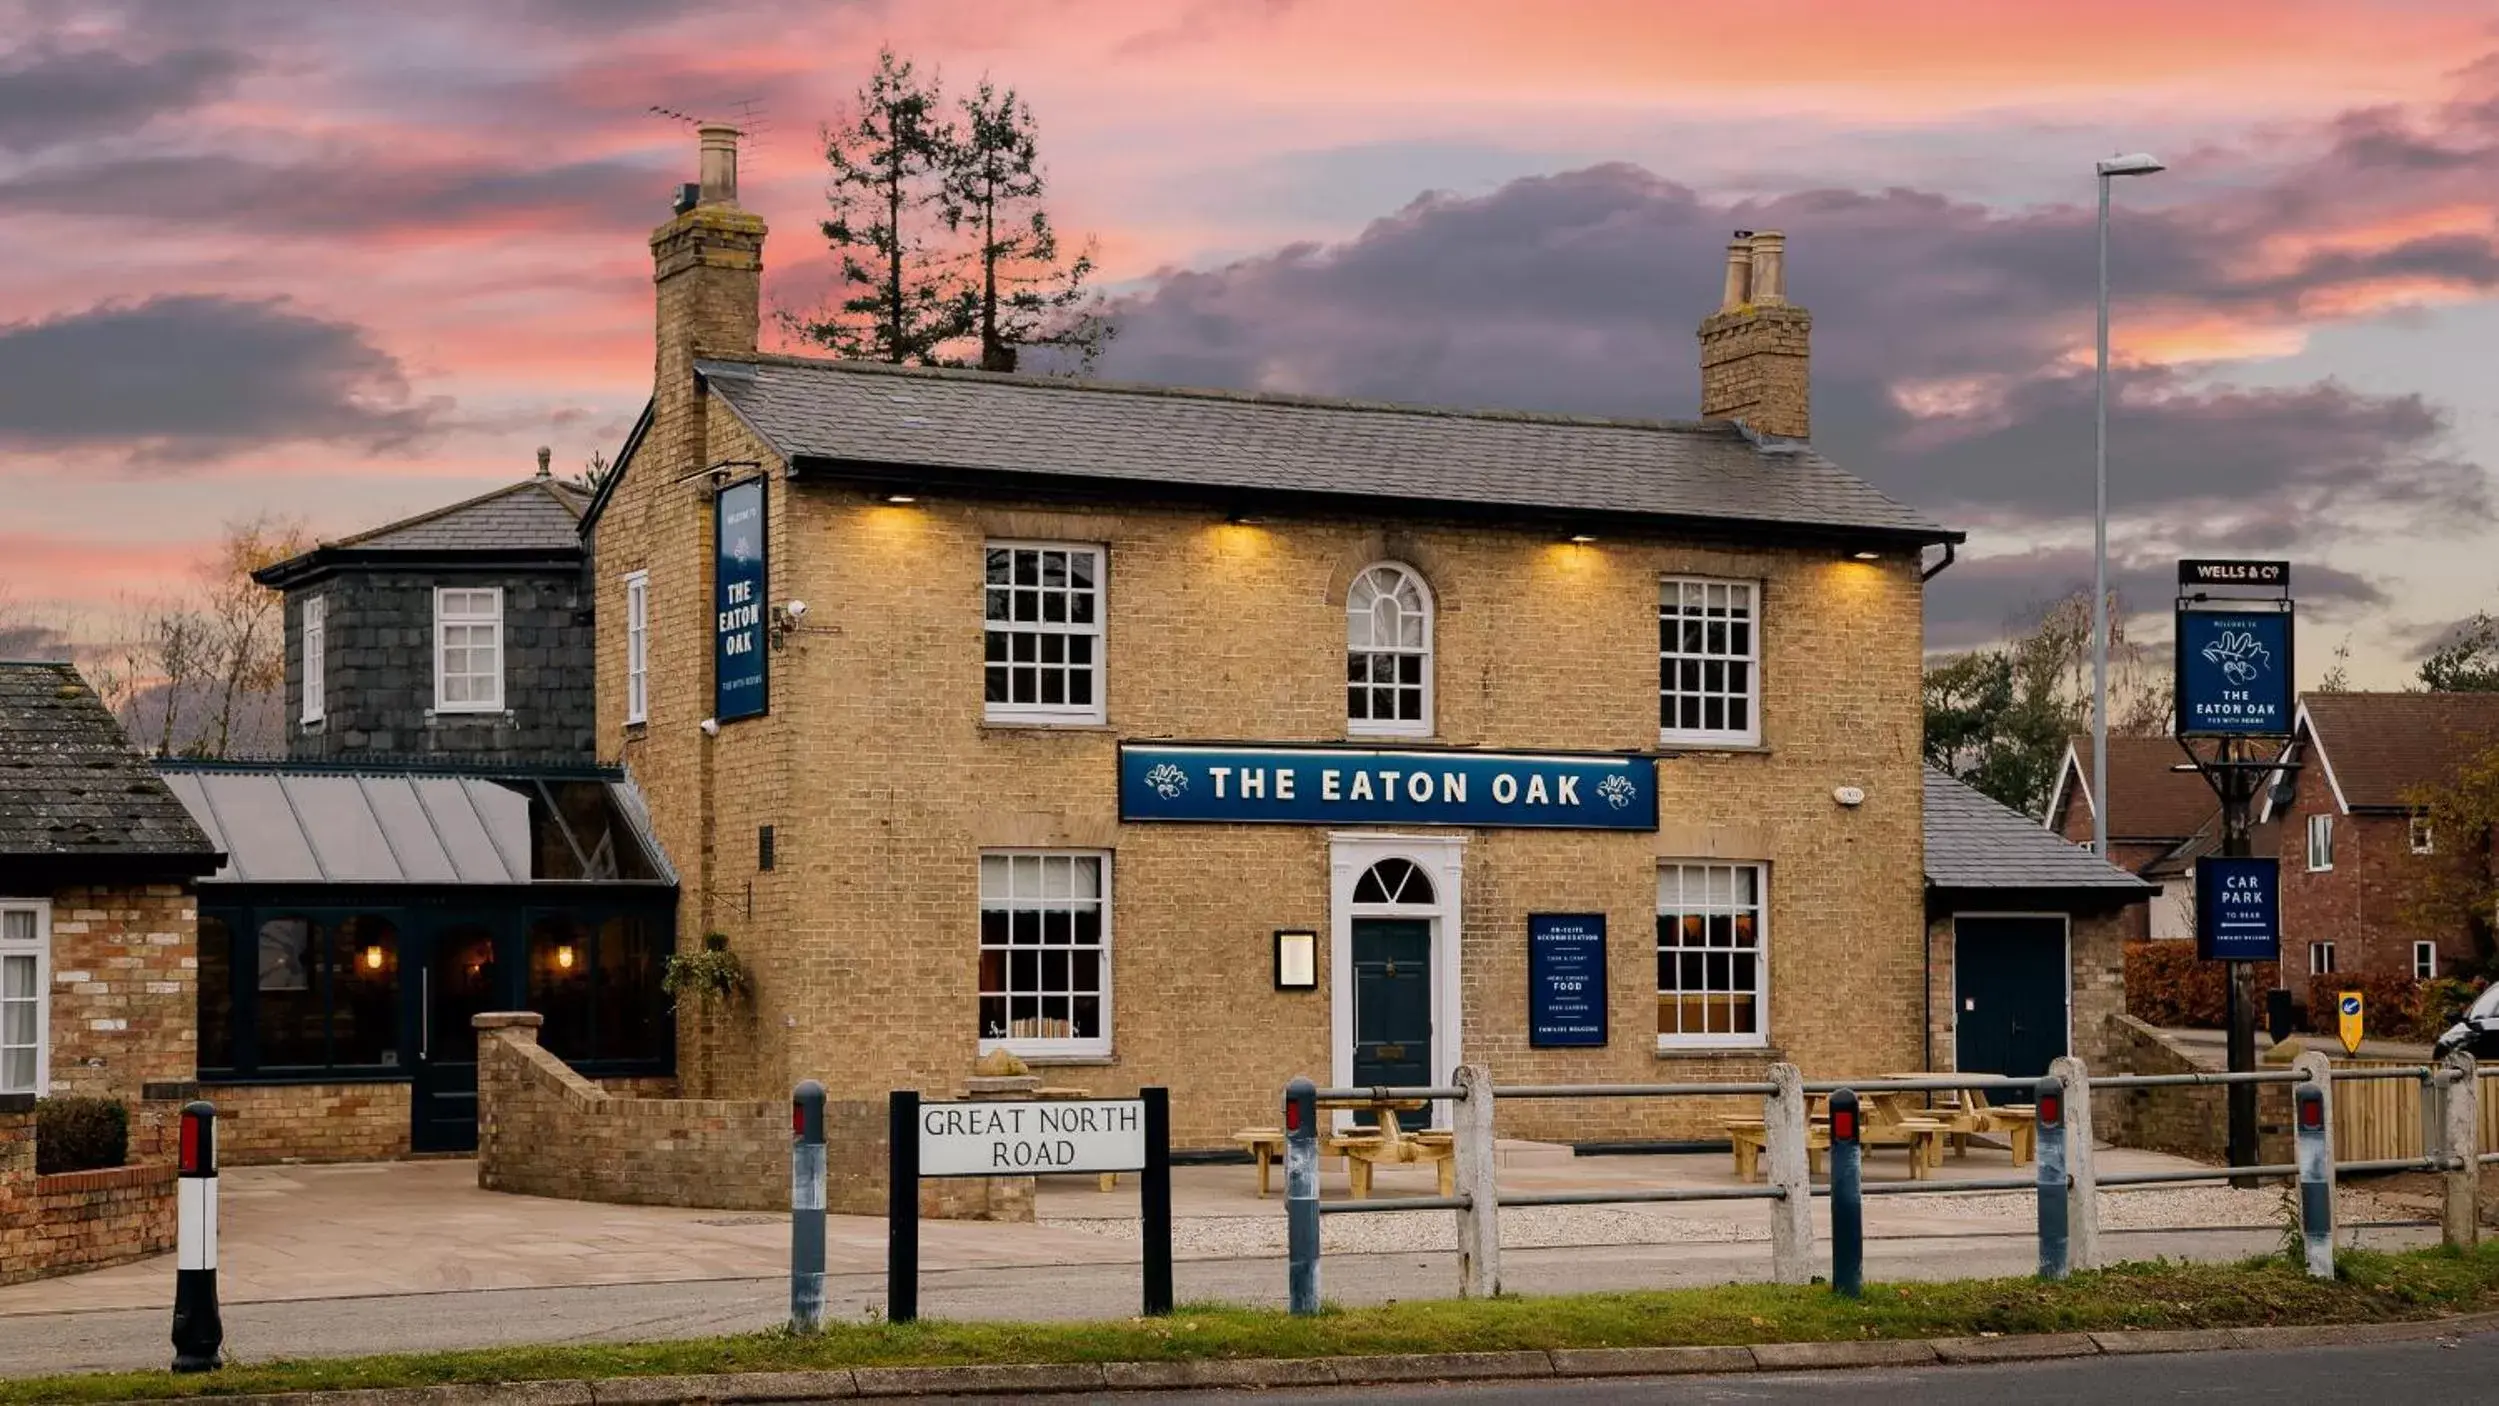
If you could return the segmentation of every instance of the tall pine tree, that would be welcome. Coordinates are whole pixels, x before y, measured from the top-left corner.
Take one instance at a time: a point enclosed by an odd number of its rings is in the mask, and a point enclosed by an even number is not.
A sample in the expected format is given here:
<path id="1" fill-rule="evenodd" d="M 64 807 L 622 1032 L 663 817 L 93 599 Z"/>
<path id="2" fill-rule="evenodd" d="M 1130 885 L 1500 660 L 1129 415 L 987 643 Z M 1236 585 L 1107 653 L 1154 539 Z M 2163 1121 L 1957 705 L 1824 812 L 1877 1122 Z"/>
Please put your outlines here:
<path id="1" fill-rule="evenodd" d="M 784 319 L 793 332 L 846 358 L 939 365 L 944 345 L 962 335 L 959 264 L 946 247 L 951 232 L 946 186 L 960 147 L 934 75 L 923 83 L 912 65 L 884 48 L 851 121 L 823 130 L 832 216 L 819 226 L 839 258 L 842 281 L 837 304 L 827 313 Z"/>
<path id="2" fill-rule="evenodd" d="M 958 144 L 944 182 L 946 221 L 972 239 L 968 285 L 958 293 L 958 323 L 978 344 L 978 366 L 991 371 L 1014 372 L 1023 346 L 1050 346 L 1070 350 L 1088 367 L 1111 336 L 1112 326 L 1095 311 L 1083 286 L 1095 267 L 1090 246 L 1064 264 L 1056 230 L 1041 203 L 1047 188 L 1039 163 L 1037 127 L 1029 107 L 1012 89 L 1000 90 L 984 78 L 973 95 L 961 101 Z"/>

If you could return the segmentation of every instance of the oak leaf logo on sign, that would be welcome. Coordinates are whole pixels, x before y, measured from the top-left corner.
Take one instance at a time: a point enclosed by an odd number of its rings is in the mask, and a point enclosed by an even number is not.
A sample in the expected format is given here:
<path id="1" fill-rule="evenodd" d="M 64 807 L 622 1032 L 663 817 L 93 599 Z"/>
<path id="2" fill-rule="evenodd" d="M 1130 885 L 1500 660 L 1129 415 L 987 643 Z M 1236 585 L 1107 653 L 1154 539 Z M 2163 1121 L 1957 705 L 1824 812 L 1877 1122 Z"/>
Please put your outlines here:
<path id="1" fill-rule="evenodd" d="M 2249 684 L 2269 663 L 2270 655 L 2252 631 L 2236 631 L 2224 630 L 2214 642 L 2205 646 L 2201 652 L 2207 660 L 2219 664 L 2225 678 L 2233 684 Z"/>
<path id="2" fill-rule="evenodd" d="M 1184 770 L 1173 763 L 1165 762 L 1156 765 L 1145 773 L 1143 780 L 1145 785 L 1163 799 L 1169 800 L 1177 798 L 1188 789 L 1188 777 Z"/>
<path id="3" fill-rule="evenodd" d="M 1629 779 L 1619 774 L 1606 776 L 1595 789 L 1616 811 L 1628 808 L 1635 797 L 1636 788 Z"/>

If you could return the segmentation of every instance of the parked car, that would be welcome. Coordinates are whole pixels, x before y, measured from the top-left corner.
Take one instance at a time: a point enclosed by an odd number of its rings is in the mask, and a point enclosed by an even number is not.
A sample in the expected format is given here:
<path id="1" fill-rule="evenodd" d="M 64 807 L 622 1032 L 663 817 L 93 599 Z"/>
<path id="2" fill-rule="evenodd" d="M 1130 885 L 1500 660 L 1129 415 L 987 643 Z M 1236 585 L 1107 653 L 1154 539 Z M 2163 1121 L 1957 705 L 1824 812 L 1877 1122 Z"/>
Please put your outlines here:
<path id="1" fill-rule="evenodd" d="M 2439 1037 L 2434 1046 L 2434 1056 L 2441 1058 L 2460 1049 L 2480 1061 L 2499 1060 L 2499 984 L 2495 984 L 2480 995 L 2465 1011 L 2462 1019 Z"/>

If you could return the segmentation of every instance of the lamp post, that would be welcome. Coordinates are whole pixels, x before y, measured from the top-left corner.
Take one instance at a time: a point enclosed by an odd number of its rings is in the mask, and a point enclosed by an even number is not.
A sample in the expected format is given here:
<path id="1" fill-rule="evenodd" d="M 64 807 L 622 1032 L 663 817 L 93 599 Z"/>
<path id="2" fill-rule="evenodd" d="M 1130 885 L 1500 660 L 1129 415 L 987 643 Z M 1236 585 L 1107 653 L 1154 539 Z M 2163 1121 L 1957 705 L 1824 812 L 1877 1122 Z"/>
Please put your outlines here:
<path id="1" fill-rule="evenodd" d="M 2166 168 L 2157 158 L 2145 153 L 2114 156 L 2096 163 L 2098 190 L 2098 278 L 2095 407 L 2095 524 L 2093 622 L 2092 808 L 2094 852 L 2104 860 L 2108 858 L 2107 721 L 2107 671 L 2109 628 L 2107 614 L 2107 428 L 2109 333 L 2108 239 L 2111 183 L 2115 177 L 2154 174 Z"/>

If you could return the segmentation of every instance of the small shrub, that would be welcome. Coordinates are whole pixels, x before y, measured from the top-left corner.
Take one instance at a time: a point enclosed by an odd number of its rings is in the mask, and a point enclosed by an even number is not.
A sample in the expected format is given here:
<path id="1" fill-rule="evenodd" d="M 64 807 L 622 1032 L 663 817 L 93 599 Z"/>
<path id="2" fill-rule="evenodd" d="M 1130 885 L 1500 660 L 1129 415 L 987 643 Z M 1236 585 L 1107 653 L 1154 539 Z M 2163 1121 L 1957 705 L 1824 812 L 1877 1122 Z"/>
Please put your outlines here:
<path id="1" fill-rule="evenodd" d="M 2420 1039 L 2433 1039 L 2461 1019 L 2464 1011 L 2489 985 L 2487 977 L 2441 977 L 2423 983 L 2418 992 L 2415 1007 L 2416 1025 Z"/>
<path id="2" fill-rule="evenodd" d="M 2215 1029 L 2226 1026 L 2230 963 L 2198 959 L 2193 942 L 2169 940 L 2127 944 L 2122 959 L 2128 1013 L 2154 1026 Z M 2279 966 L 2265 962 L 2256 966 L 2255 981 L 2260 994 L 2279 983 Z M 2255 1016 L 2261 1026 L 2264 1012 L 2260 1003 Z"/>
<path id="3" fill-rule="evenodd" d="M 92 1097 L 57 1097 L 41 1100 L 36 1104 L 37 1172 L 42 1175 L 120 1167 L 126 1163 L 128 1150 L 128 1111 L 118 1100 Z"/>

